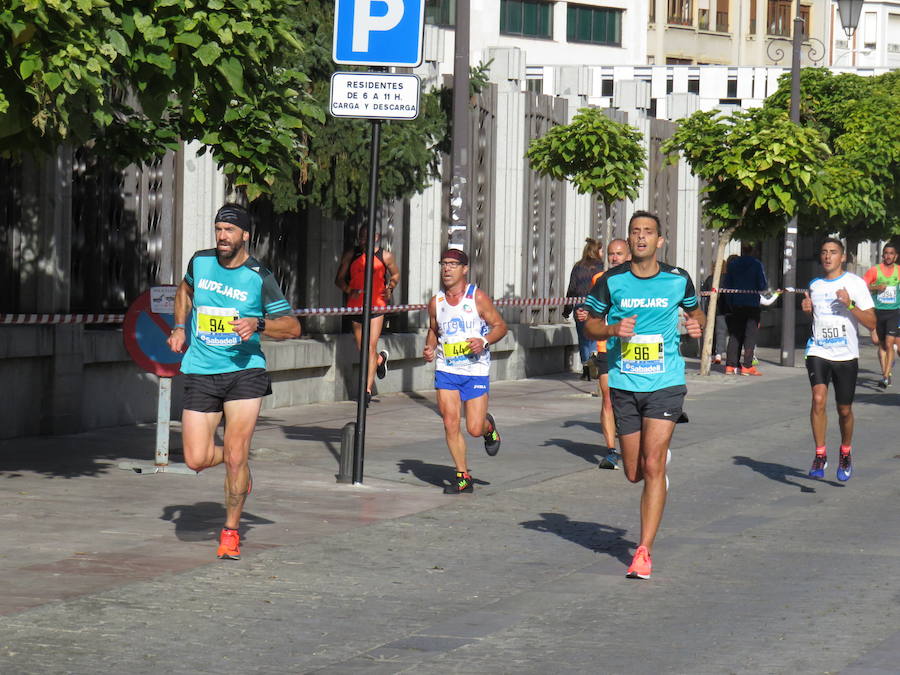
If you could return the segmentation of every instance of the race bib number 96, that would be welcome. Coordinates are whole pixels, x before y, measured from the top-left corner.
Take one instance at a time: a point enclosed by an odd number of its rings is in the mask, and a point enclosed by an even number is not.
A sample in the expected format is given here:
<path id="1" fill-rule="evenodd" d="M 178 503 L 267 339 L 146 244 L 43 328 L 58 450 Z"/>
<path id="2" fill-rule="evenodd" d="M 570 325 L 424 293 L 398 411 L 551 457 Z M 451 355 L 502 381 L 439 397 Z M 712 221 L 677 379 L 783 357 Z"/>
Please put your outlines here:
<path id="1" fill-rule="evenodd" d="M 235 332 L 230 322 L 237 318 L 238 314 L 237 310 L 232 308 L 210 307 L 202 306 L 197 308 L 197 336 L 204 344 L 215 347 L 232 346 L 240 343 L 242 338 Z"/>
<path id="2" fill-rule="evenodd" d="M 664 350 L 662 336 L 658 335 L 636 335 L 622 341 L 621 352 L 621 372 L 631 374 L 660 374 L 665 372 Z"/>

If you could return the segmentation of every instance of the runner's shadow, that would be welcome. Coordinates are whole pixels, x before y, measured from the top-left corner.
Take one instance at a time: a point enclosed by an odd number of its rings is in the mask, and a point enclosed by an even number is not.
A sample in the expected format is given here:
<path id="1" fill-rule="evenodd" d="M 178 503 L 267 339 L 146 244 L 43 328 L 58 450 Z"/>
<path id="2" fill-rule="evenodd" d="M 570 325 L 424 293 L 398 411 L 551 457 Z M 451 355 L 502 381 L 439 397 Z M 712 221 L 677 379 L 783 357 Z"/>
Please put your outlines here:
<path id="1" fill-rule="evenodd" d="M 545 440 L 541 447 L 558 446 L 573 455 L 593 464 L 599 464 L 600 459 L 604 458 L 608 452 L 608 448 L 604 445 L 581 443 L 567 439 L 553 438 Z"/>
<path id="2" fill-rule="evenodd" d="M 542 520 L 525 521 L 519 524 L 524 528 L 556 535 L 598 553 L 605 553 L 619 560 L 624 564 L 630 564 L 632 557 L 630 551 L 636 546 L 636 542 L 627 539 L 623 536 L 626 530 L 612 526 L 583 521 L 572 521 L 565 514 L 553 513 L 540 513 Z"/>
<path id="3" fill-rule="evenodd" d="M 869 394 L 865 393 L 861 394 L 856 394 L 854 401 L 856 402 L 879 405 L 884 405 L 894 407 L 900 405 L 900 394 L 896 393 L 888 393 L 874 385 L 869 387 L 876 390 L 880 393 Z"/>
<path id="4" fill-rule="evenodd" d="M 572 420 L 566 420 L 562 425 L 563 428 L 570 428 L 574 426 L 579 426 L 589 431 L 596 433 L 602 433 L 601 423 L 582 420 L 574 419 Z"/>
<path id="5" fill-rule="evenodd" d="M 455 468 L 444 465 L 439 465 L 428 463 L 415 459 L 402 459 L 396 463 L 400 473 L 407 474 L 411 474 L 417 479 L 423 482 L 442 488 L 451 484 L 455 478 Z M 473 477 L 473 483 L 477 485 L 489 485 L 492 483 Z"/>
<path id="6" fill-rule="evenodd" d="M 189 542 L 196 542 L 213 540 L 217 538 L 224 522 L 226 514 L 225 508 L 221 503 L 213 502 L 198 502 L 192 505 L 171 505 L 165 507 L 160 519 L 173 522 L 175 526 L 175 534 L 179 540 Z M 241 516 L 240 533 L 242 537 L 256 525 L 274 524 L 274 521 L 259 517 L 245 511 Z"/>
<path id="7" fill-rule="evenodd" d="M 295 426 L 284 426 L 282 430 L 285 438 L 290 440 L 307 441 L 314 441 L 321 442 L 335 460 L 339 460 L 340 456 L 340 448 L 342 436 L 342 428 L 337 429 L 319 426 L 305 426 L 297 425 Z"/>
<path id="8" fill-rule="evenodd" d="M 430 410 L 437 415 L 440 416 L 440 412 L 437 403 L 417 392 L 411 391 L 413 392 L 404 392 L 402 395 L 414 402 Z"/>
<path id="9" fill-rule="evenodd" d="M 809 493 L 816 492 L 815 487 L 794 482 L 789 478 L 798 478 L 843 488 L 843 483 L 821 479 L 810 478 L 807 473 L 794 467 L 772 462 L 766 462 L 743 456 L 733 456 L 734 464 L 740 466 L 745 466 L 770 479 L 800 488 L 801 492 Z"/>

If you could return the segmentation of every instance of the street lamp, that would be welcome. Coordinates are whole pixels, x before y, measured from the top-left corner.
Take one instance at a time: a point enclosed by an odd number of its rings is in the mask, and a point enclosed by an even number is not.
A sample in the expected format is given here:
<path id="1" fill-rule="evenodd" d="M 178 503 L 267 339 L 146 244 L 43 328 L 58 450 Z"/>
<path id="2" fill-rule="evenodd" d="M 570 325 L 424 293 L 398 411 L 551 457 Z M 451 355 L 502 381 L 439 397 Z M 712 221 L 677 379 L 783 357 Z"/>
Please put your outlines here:
<path id="1" fill-rule="evenodd" d="M 843 29 L 848 39 L 852 38 L 858 26 L 864 0 L 837 0 L 838 7 L 838 11 Z"/>
<path id="2" fill-rule="evenodd" d="M 781 347 L 781 365 L 794 368 L 795 362 L 796 276 L 797 215 L 794 215 L 787 225 L 784 242 L 783 263 L 783 286 L 787 292 L 783 301 Z M 804 20 L 799 15 L 799 1 L 793 23 L 791 80 L 790 119 L 796 123 L 800 122 L 800 70 Z M 857 28 L 864 0 L 837 0 L 843 28 L 849 39 Z"/>

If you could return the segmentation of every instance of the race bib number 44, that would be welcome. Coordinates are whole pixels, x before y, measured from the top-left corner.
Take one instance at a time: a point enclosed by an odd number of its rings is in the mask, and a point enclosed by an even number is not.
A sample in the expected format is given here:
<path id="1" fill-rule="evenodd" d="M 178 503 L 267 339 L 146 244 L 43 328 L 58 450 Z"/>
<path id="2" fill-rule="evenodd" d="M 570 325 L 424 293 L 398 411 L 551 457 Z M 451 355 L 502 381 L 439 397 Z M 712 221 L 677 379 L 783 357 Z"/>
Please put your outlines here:
<path id="1" fill-rule="evenodd" d="M 467 341 L 445 343 L 443 346 L 444 359 L 447 364 L 456 364 L 468 362 L 472 353 L 471 347 Z"/>
<path id="2" fill-rule="evenodd" d="M 217 347 L 237 345 L 241 342 L 240 336 L 235 332 L 231 322 L 238 317 L 237 309 L 229 308 L 199 306 L 197 310 L 197 338 L 207 345 Z"/>
<path id="3" fill-rule="evenodd" d="M 622 341 L 621 352 L 621 372 L 629 374 L 660 374 L 665 372 L 664 348 L 662 335 L 636 335 Z"/>

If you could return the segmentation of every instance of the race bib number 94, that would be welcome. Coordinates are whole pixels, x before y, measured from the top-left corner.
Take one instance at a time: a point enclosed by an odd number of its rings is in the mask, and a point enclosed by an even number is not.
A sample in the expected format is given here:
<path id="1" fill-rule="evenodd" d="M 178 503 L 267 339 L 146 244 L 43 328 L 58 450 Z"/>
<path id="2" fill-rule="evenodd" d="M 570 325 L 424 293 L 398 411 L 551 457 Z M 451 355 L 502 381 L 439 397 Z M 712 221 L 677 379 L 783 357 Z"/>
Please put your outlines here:
<path id="1" fill-rule="evenodd" d="M 241 343 L 241 337 L 235 332 L 230 322 L 236 319 L 239 313 L 233 308 L 227 308 L 202 306 L 197 308 L 197 336 L 204 344 L 215 347 L 232 346 Z"/>
<path id="2" fill-rule="evenodd" d="M 621 352 L 621 372 L 629 374 L 660 374 L 665 372 L 665 362 L 662 335 L 636 335 L 622 341 Z"/>

